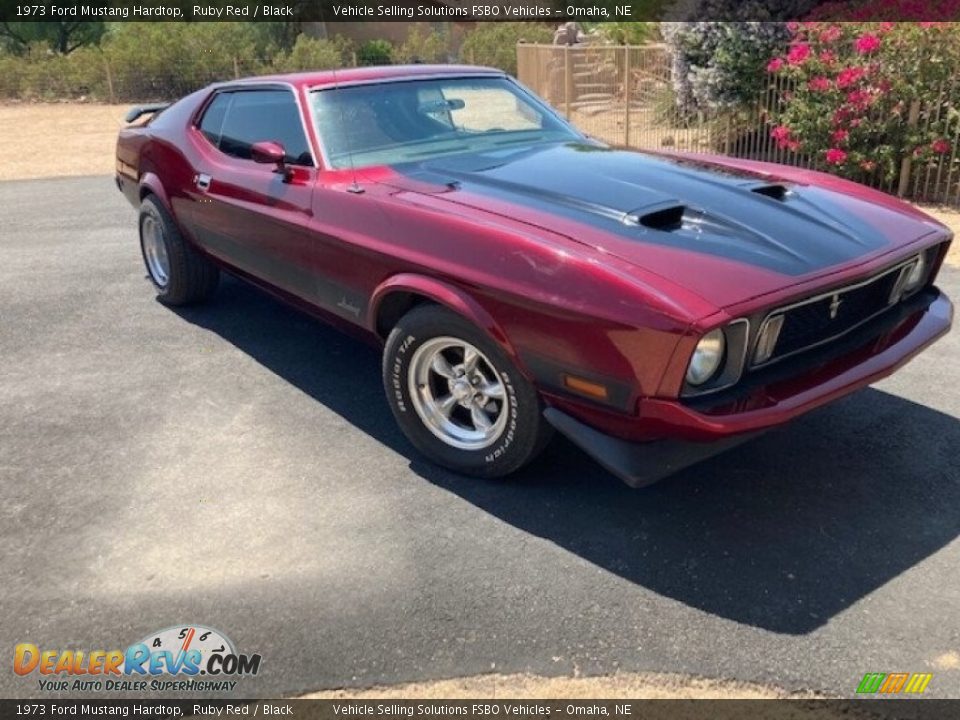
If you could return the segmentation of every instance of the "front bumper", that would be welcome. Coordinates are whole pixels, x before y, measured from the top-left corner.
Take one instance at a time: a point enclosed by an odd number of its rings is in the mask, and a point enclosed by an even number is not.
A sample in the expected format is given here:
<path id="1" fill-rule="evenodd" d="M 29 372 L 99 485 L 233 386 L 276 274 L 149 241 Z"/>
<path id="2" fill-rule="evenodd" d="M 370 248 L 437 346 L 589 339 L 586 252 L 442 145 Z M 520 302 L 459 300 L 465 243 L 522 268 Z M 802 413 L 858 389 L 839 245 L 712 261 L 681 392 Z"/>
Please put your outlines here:
<path id="1" fill-rule="evenodd" d="M 711 443 L 696 443 L 672 440 L 663 440 L 646 443 L 634 443 L 605 434 L 592 428 L 555 408 L 546 408 L 543 413 L 548 422 L 610 472 L 634 488 L 644 487 L 709 458 L 755 437 L 758 433 L 746 434 Z"/>
<path id="2" fill-rule="evenodd" d="M 890 375 L 950 330 L 954 308 L 947 297 L 934 288 L 904 303 L 894 311 L 867 324 L 837 342 L 748 376 L 736 388 L 691 402 L 650 398 L 640 400 L 638 422 L 643 424 L 644 432 L 664 439 L 647 443 L 635 443 L 605 434 L 556 409 L 548 408 L 544 415 L 550 423 L 614 474 L 635 488 L 647 485 L 743 442 L 768 429 L 784 423 Z"/>

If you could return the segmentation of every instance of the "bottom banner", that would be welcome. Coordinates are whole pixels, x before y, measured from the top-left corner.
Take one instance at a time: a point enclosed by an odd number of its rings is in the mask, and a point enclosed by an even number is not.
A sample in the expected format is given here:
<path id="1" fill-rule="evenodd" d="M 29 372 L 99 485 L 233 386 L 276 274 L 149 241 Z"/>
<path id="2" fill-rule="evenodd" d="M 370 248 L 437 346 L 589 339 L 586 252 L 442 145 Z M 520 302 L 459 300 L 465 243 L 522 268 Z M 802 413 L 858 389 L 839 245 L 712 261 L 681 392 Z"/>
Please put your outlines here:
<path id="1" fill-rule="evenodd" d="M 38 719 L 123 717 L 128 718 L 297 718 L 305 720 L 392 720 L 396 718 L 443 718 L 456 717 L 488 720 L 504 718 L 542 719 L 571 718 L 607 718 L 655 720 L 764 720 L 891 719 L 918 720 L 960 717 L 960 700 L 562 700 L 299 700 L 188 701 L 184 700 L 57 700 L 32 701 L 0 700 L 0 718 Z"/>

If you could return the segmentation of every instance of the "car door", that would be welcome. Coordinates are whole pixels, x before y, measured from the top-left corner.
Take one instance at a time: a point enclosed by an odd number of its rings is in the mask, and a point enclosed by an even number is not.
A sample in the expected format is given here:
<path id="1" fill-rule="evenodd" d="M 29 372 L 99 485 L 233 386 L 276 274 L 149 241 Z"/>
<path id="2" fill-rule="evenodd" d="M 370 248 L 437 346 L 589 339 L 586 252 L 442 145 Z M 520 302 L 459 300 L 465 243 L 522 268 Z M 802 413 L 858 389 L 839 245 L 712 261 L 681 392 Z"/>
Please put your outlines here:
<path id="1" fill-rule="evenodd" d="M 208 102 L 195 128 L 216 151 L 202 154 L 196 162 L 194 182 L 195 201 L 192 210 L 192 229 L 199 242 L 207 251 L 227 264 L 275 287 L 307 299 L 315 293 L 311 270 L 313 243 L 311 239 L 312 194 L 318 172 L 293 88 L 280 86 L 220 90 Z M 284 169 L 252 160 L 251 148 L 257 142 L 276 142 L 285 150 Z"/>

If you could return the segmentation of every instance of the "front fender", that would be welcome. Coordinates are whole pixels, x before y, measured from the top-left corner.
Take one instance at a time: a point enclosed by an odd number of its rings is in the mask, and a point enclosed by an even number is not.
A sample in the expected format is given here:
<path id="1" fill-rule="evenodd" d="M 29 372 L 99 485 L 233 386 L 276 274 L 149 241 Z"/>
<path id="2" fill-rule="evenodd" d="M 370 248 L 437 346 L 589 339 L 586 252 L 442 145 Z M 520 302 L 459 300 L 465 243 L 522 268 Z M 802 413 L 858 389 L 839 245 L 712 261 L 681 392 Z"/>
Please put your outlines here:
<path id="1" fill-rule="evenodd" d="M 384 299 L 394 292 L 412 293 L 429 299 L 459 314 L 486 332 L 517 365 L 522 366 L 518 354 L 507 336 L 499 325 L 487 311 L 468 293 L 455 285 L 427 276 L 410 273 L 403 273 L 393 276 L 383 282 L 375 289 L 368 306 L 365 322 L 367 329 L 377 333 L 377 320 Z"/>

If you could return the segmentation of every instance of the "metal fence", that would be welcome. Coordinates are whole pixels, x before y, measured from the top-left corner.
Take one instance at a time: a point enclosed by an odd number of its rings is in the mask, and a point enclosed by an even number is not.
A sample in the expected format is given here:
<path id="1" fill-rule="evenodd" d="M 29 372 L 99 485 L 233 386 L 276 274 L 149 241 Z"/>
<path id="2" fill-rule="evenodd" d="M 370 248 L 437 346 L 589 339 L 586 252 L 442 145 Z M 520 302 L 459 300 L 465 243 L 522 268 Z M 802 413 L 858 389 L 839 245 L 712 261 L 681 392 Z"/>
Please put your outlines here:
<path id="1" fill-rule="evenodd" d="M 790 89 L 785 80 L 773 76 L 756 104 L 733 111 L 702 112 L 692 116 L 677 111 L 672 83 L 670 55 L 665 45 L 629 46 L 566 46 L 523 44 L 517 46 L 518 79 L 546 99 L 582 131 L 612 145 L 642 149 L 718 153 L 743 158 L 815 168 L 816 158 L 780 148 L 771 136 L 771 121 L 784 92 Z M 916 163 L 911 157 L 904 157 L 894 177 L 866 173 L 861 181 L 879 189 L 915 200 L 960 206 L 960 157 L 956 154 L 960 138 L 960 82 L 955 82 L 933 98 L 911 104 L 906 121 L 922 132 L 934 122 L 950 142 L 951 151 L 932 162 Z"/>

